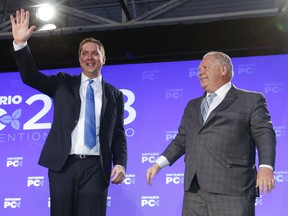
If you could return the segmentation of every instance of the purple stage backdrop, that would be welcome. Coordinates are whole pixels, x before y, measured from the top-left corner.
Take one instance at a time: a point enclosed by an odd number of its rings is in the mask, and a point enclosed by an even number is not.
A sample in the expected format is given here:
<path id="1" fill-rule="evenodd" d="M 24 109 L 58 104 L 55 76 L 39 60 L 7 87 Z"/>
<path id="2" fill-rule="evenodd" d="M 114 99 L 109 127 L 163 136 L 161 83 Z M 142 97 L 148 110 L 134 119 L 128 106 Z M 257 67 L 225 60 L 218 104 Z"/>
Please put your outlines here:
<path id="1" fill-rule="evenodd" d="M 183 192 L 183 158 L 179 159 L 173 166 L 161 170 L 154 180 L 152 187 L 147 184 L 145 178 L 146 170 L 156 159 L 176 134 L 185 107 L 189 100 L 204 94 L 197 80 L 197 69 L 200 61 L 189 61 L 105 66 L 102 71 L 105 80 L 123 91 L 125 98 L 125 127 L 128 144 L 128 165 L 126 178 L 121 185 L 111 185 L 109 190 L 107 215 L 143 216 L 152 215 L 180 216 Z M 23 84 L 18 72 L 0 73 L 0 146 L 1 150 L 0 159 L 0 216 L 48 216 L 50 207 L 49 188 L 46 168 L 41 167 L 37 163 L 39 155 L 50 128 L 53 110 L 53 104 L 50 98 Z M 265 94 L 277 137 L 277 155 L 275 173 L 276 187 L 272 193 L 266 195 L 262 194 L 256 201 L 256 211 L 258 216 L 281 216 L 288 215 L 288 160 L 287 132 L 288 124 L 288 72 L 288 55 L 267 56 L 238 58 L 233 59 L 235 74 L 233 82 L 237 87 L 261 92 Z M 80 74 L 80 68 L 70 68 L 42 71 L 47 74 L 53 74 L 62 71 L 72 74 Z"/>

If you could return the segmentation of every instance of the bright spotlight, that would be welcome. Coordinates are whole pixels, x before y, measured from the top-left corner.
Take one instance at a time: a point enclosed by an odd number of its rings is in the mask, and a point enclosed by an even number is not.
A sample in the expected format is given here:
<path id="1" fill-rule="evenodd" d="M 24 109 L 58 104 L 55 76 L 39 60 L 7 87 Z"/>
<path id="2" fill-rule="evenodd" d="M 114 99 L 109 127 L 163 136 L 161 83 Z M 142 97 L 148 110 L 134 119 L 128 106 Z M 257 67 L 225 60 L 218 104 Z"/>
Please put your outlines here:
<path id="1" fill-rule="evenodd" d="M 48 4 L 46 4 L 41 6 L 37 9 L 37 10 L 36 14 L 37 18 L 41 20 L 42 21 L 47 22 L 51 20 L 52 19 L 53 19 L 55 12 L 55 10 L 53 6 Z"/>
<path id="2" fill-rule="evenodd" d="M 57 28 L 55 24 L 46 24 L 40 28 L 39 31 L 52 30 Z"/>
<path id="3" fill-rule="evenodd" d="M 35 12 L 36 17 L 38 20 L 38 24 L 36 25 L 40 26 L 38 30 L 40 31 L 47 30 L 52 30 L 57 28 L 56 23 L 55 24 L 56 20 L 55 14 L 56 16 L 55 8 L 54 6 L 48 3 L 44 4 L 43 4 L 35 6 L 37 8 Z"/>

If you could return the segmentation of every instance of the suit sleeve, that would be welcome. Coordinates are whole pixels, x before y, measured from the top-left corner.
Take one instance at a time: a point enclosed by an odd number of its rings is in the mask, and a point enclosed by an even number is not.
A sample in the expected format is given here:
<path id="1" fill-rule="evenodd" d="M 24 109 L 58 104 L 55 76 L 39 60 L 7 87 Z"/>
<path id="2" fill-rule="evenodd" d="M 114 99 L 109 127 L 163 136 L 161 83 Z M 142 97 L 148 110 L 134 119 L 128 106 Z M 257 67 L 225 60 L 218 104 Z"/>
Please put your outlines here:
<path id="1" fill-rule="evenodd" d="M 23 48 L 19 50 L 14 52 L 15 60 L 16 58 L 16 63 L 20 72 L 20 75 L 23 82 L 24 83 L 29 86 L 36 89 L 49 96 L 52 97 L 56 88 L 57 84 L 55 76 L 48 76 L 40 72 L 37 67 L 34 61 L 33 57 L 31 53 L 28 45 Z"/>
<path id="2" fill-rule="evenodd" d="M 177 135 L 167 147 L 162 154 L 162 155 L 166 157 L 170 164 L 171 165 L 177 161 L 185 152 L 186 140 L 186 131 L 185 120 L 187 117 L 187 112 L 189 105 L 185 108 L 181 121 L 179 128 L 178 126 L 178 131 Z"/>
<path id="3" fill-rule="evenodd" d="M 267 108 L 266 100 L 264 96 L 262 94 L 258 94 L 257 99 L 256 97 L 255 101 L 251 116 L 251 127 L 252 135 L 255 141 L 257 147 L 258 153 L 259 164 L 266 164 L 275 167 L 276 147 L 276 137 L 275 132 L 272 125 L 271 117 Z"/>
<path id="4" fill-rule="evenodd" d="M 112 145 L 113 157 L 113 164 L 116 165 L 120 165 L 124 167 L 126 170 L 127 162 L 127 149 L 126 138 L 124 128 L 124 105 L 123 94 L 120 90 L 118 95 L 117 93 L 116 104 L 117 102 L 117 113 L 116 122 L 114 130 Z"/>

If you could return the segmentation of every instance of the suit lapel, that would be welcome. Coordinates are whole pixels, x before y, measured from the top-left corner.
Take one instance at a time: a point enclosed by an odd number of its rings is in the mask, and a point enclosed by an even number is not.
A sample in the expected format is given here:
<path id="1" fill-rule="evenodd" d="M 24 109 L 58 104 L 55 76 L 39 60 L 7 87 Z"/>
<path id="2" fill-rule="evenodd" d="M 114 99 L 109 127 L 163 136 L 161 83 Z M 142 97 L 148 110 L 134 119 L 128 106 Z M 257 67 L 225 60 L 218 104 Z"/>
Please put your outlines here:
<path id="1" fill-rule="evenodd" d="M 100 122 L 104 122 L 102 120 L 104 115 L 104 111 L 105 112 L 108 100 L 107 96 L 109 93 L 107 89 L 107 87 L 103 79 L 102 80 L 102 107 L 101 111 Z"/>
<path id="2" fill-rule="evenodd" d="M 80 111 L 81 103 L 80 94 L 79 90 L 80 92 L 81 78 L 81 73 L 79 76 L 78 75 L 74 81 L 74 84 L 72 85 L 73 93 L 75 97 L 76 101 L 75 99 L 76 103 L 76 109 L 77 109 L 75 113 L 78 113 L 76 114 L 80 115 Z"/>
<path id="3" fill-rule="evenodd" d="M 202 98 L 201 96 L 197 102 L 197 108 L 198 112 L 196 113 L 198 113 L 197 118 L 198 118 L 197 122 L 199 122 L 201 126 L 202 126 L 204 122 L 201 112 L 201 105 L 203 100 L 206 95 L 206 94 L 205 92 L 202 96 Z"/>
<path id="4" fill-rule="evenodd" d="M 208 122 L 214 118 L 216 114 L 222 111 L 231 105 L 238 96 L 238 92 L 236 88 L 233 85 L 230 90 L 227 93 L 225 97 L 221 103 L 212 111 L 205 122 L 203 126 L 207 124 Z"/>
<path id="5" fill-rule="evenodd" d="M 80 101 L 80 96 L 79 91 L 81 83 L 81 75 L 80 75 L 75 78 L 74 83 L 72 86 L 74 95 L 75 95 L 76 99 Z"/>

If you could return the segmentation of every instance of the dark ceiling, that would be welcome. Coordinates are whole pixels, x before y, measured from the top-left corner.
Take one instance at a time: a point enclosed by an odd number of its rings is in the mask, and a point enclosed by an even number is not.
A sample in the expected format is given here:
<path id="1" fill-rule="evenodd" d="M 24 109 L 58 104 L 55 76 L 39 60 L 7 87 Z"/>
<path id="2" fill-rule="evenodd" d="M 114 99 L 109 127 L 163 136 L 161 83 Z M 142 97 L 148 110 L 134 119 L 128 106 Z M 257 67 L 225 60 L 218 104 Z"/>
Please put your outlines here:
<path id="1" fill-rule="evenodd" d="M 200 0 L 168 0 L 164 1 L 150 0 L 93 0 L 68 0 L 64 1 L 56 1 L 59 15 L 58 25 L 62 27 L 52 31 L 35 31 L 28 42 L 39 69 L 71 67 L 78 66 L 77 50 L 79 42 L 86 37 L 94 37 L 101 40 L 105 46 L 107 58 L 107 64 L 114 64 L 195 59 L 200 59 L 205 52 L 213 50 L 224 51 L 233 57 L 238 56 L 281 54 L 288 52 L 288 21 L 286 0 Z M 27 0 L 0 0 L 0 12 L 1 16 L 0 31 L 0 46 L 1 50 L 0 63 L 0 72 L 13 71 L 17 70 L 11 50 L 12 46 L 11 26 L 9 22 L 9 14 L 15 14 L 15 10 L 22 8 L 28 10 L 33 14 L 34 9 L 43 1 Z M 31 23 L 35 22 L 32 16 Z"/>

